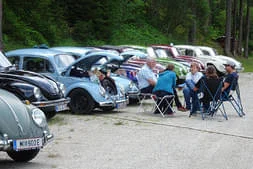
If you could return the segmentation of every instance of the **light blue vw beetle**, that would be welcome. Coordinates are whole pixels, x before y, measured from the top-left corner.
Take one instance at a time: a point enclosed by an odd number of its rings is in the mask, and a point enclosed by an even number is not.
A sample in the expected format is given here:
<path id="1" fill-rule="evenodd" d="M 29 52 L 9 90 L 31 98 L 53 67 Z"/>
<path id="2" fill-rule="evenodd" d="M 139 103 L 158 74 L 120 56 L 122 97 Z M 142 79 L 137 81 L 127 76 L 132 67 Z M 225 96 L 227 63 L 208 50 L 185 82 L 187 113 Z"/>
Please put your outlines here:
<path id="1" fill-rule="evenodd" d="M 110 79 L 108 78 L 99 79 L 93 74 L 91 70 L 95 67 L 97 62 L 103 62 L 103 66 L 104 66 L 110 63 L 102 60 L 106 60 L 106 56 L 102 55 L 88 56 L 84 58 L 75 59 L 74 56 L 64 53 L 60 51 L 49 49 L 29 48 L 31 49 L 22 49 L 10 51 L 5 54 L 12 61 L 18 61 L 18 68 L 26 70 L 32 69 L 33 71 L 47 75 L 64 84 L 66 88 L 66 96 L 70 97 L 71 99 L 69 106 L 73 113 L 91 113 L 92 109 L 99 108 L 106 111 L 111 110 L 115 108 L 120 108 L 125 107 L 128 102 L 128 98 L 126 97 L 124 88 Z M 33 61 L 34 68 L 27 67 L 29 61 Z"/>
<path id="2" fill-rule="evenodd" d="M 0 115 L 0 151 L 6 152 L 14 161 L 24 162 L 32 160 L 39 152 L 41 148 L 45 146 L 48 142 L 53 140 L 53 136 L 50 132 L 47 125 L 46 118 L 43 111 L 32 105 L 31 106 L 27 100 L 26 104 L 22 103 L 15 95 L 4 90 L 0 89 L 0 110 L 1 108 Z"/>
<path id="3" fill-rule="evenodd" d="M 90 57 L 98 55 L 102 55 L 106 57 L 109 62 L 110 59 L 110 63 L 111 62 L 109 66 L 107 64 L 107 68 L 108 68 L 112 71 L 110 75 L 111 75 L 111 79 L 112 77 L 118 85 L 119 84 L 123 86 L 127 96 L 128 96 L 130 101 L 138 101 L 138 97 L 140 93 L 140 91 L 136 85 L 136 84 L 126 77 L 118 74 L 115 74 L 115 72 L 120 66 L 124 61 L 123 59 L 118 53 L 106 50 L 102 50 L 97 48 L 91 47 L 73 47 L 69 46 L 63 47 L 53 47 L 49 49 L 58 50 L 73 55 L 76 59 L 82 57 L 82 58 L 86 57 Z M 111 66 L 111 68 L 108 67 Z M 113 69 L 112 67 L 113 65 Z"/>

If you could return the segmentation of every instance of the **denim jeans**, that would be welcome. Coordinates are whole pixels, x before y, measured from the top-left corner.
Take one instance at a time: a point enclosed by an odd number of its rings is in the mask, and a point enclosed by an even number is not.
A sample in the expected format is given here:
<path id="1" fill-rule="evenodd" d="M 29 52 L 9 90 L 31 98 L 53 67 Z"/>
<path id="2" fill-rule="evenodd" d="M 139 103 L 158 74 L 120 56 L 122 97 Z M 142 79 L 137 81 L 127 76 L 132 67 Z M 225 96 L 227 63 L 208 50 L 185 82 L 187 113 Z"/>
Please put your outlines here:
<path id="1" fill-rule="evenodd" d="M 198 99 L 197 92 L 194 92 L 193 90 L 186 86 L 183 90 L 183 92 L 186 104 L 186 108 L 189 109 L 191 113 L 195 113 L 198 110 L 200 110 L 199 100 Z"/>

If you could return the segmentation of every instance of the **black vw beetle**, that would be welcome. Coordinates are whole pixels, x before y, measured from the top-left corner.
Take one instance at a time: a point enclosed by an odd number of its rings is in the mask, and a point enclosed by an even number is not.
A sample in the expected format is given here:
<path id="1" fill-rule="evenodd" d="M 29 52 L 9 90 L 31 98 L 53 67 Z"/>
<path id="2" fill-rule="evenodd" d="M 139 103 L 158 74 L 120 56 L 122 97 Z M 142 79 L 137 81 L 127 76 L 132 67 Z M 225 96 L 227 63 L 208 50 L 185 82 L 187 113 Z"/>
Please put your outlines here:
<path id="1" fill-rule="evenodd" d="M 54 116 L 56 112 L 63 111 L 69 109 L 67 105 L 70 101 L 70 99 L 64 97 L 65 88 L 63 84 L 57 82 L 47 76 L 32 72 L 26 71 L 16 70 L 15 65 L 12 65 L 2 52 L 0 52 L 0 88 L 7 90 L 13 93 L 22 100 L 28 100 L 34 105 L 44 111 L 48 119 Z"/>

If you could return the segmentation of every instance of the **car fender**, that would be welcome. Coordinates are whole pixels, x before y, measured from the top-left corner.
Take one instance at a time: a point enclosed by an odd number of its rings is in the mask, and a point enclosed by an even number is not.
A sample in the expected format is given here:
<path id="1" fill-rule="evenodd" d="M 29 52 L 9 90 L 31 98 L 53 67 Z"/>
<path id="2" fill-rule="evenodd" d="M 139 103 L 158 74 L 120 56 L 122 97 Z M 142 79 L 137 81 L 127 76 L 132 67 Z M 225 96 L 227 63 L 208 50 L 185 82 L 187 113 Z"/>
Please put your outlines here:
<path id="1" fill-rule="evenodd" d="M 66 88 L 66 93 L 65 93 L 67 97 L 68 97 L 70 93 L 76 89 L 82 89 L 88 92 L 95 102 L 99 103 L 100 102 L 105 101 L 105 97 L 101 95 L 99 91 L 100 91 L 100 87 L 103 87 L 101 86 L 97 83 L 87 82 L 88 83 L 80 82 L 76 82 L 78 83 L 74 83 L 70 85 Z"/>

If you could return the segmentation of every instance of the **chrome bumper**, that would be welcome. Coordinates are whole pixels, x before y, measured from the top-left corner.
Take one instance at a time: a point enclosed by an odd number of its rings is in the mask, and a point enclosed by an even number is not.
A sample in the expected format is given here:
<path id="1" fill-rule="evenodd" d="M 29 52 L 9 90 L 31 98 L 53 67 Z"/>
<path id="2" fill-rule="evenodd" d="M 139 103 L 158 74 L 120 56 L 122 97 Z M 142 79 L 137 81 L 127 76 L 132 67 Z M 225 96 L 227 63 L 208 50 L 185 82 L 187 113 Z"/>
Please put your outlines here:
<path id="1" fill-rule="evenodd" d="M 12 144 L 13 146 L 13 140 L 8 138 L 8 135 L 7 134 L 3 134 L 3 139 L 0 139 L 0 151 L 8 151 L 13 150 Z M 54 136 L 52 135 L 54 134 L 48 134 L 47 130 L 46 132 L 45 130 L 43 133 L 43 138 L 44 142 L 43 143 L 43 147 L 48 143 L 52 141 L 53 141 Z"/>
<path id="2" fill-rule="evenodd" d="M 128 91 L 127 94 L 128 97 L 131 98 L 137 98 L 140 94 L 140 92 L 139 91 L 135 92 L 137 91 Z"/>
<path id="3" fill-rule="evenodd" d="M 126 104 L 130 103 L 129 102 L 128 96 L 126 99 L 114 100 L 115 101 L 110 100 L 103 102 L 99 102 L 99 106 L 102 107 L 116 107 L 116 105 L 121 103 L 124 104 L 125 103 Z"/>
<path id="4" fill-rule="evenodd" d="M 56 100 L 44 101 L 32 102 L 33 105 L 40 108 L 47 107 L 53 107 L 59 105 L 64 105 L 69 103 L 70 102 L 70 98 L 68 97 L 69 98 L 64 98 Z"/>

